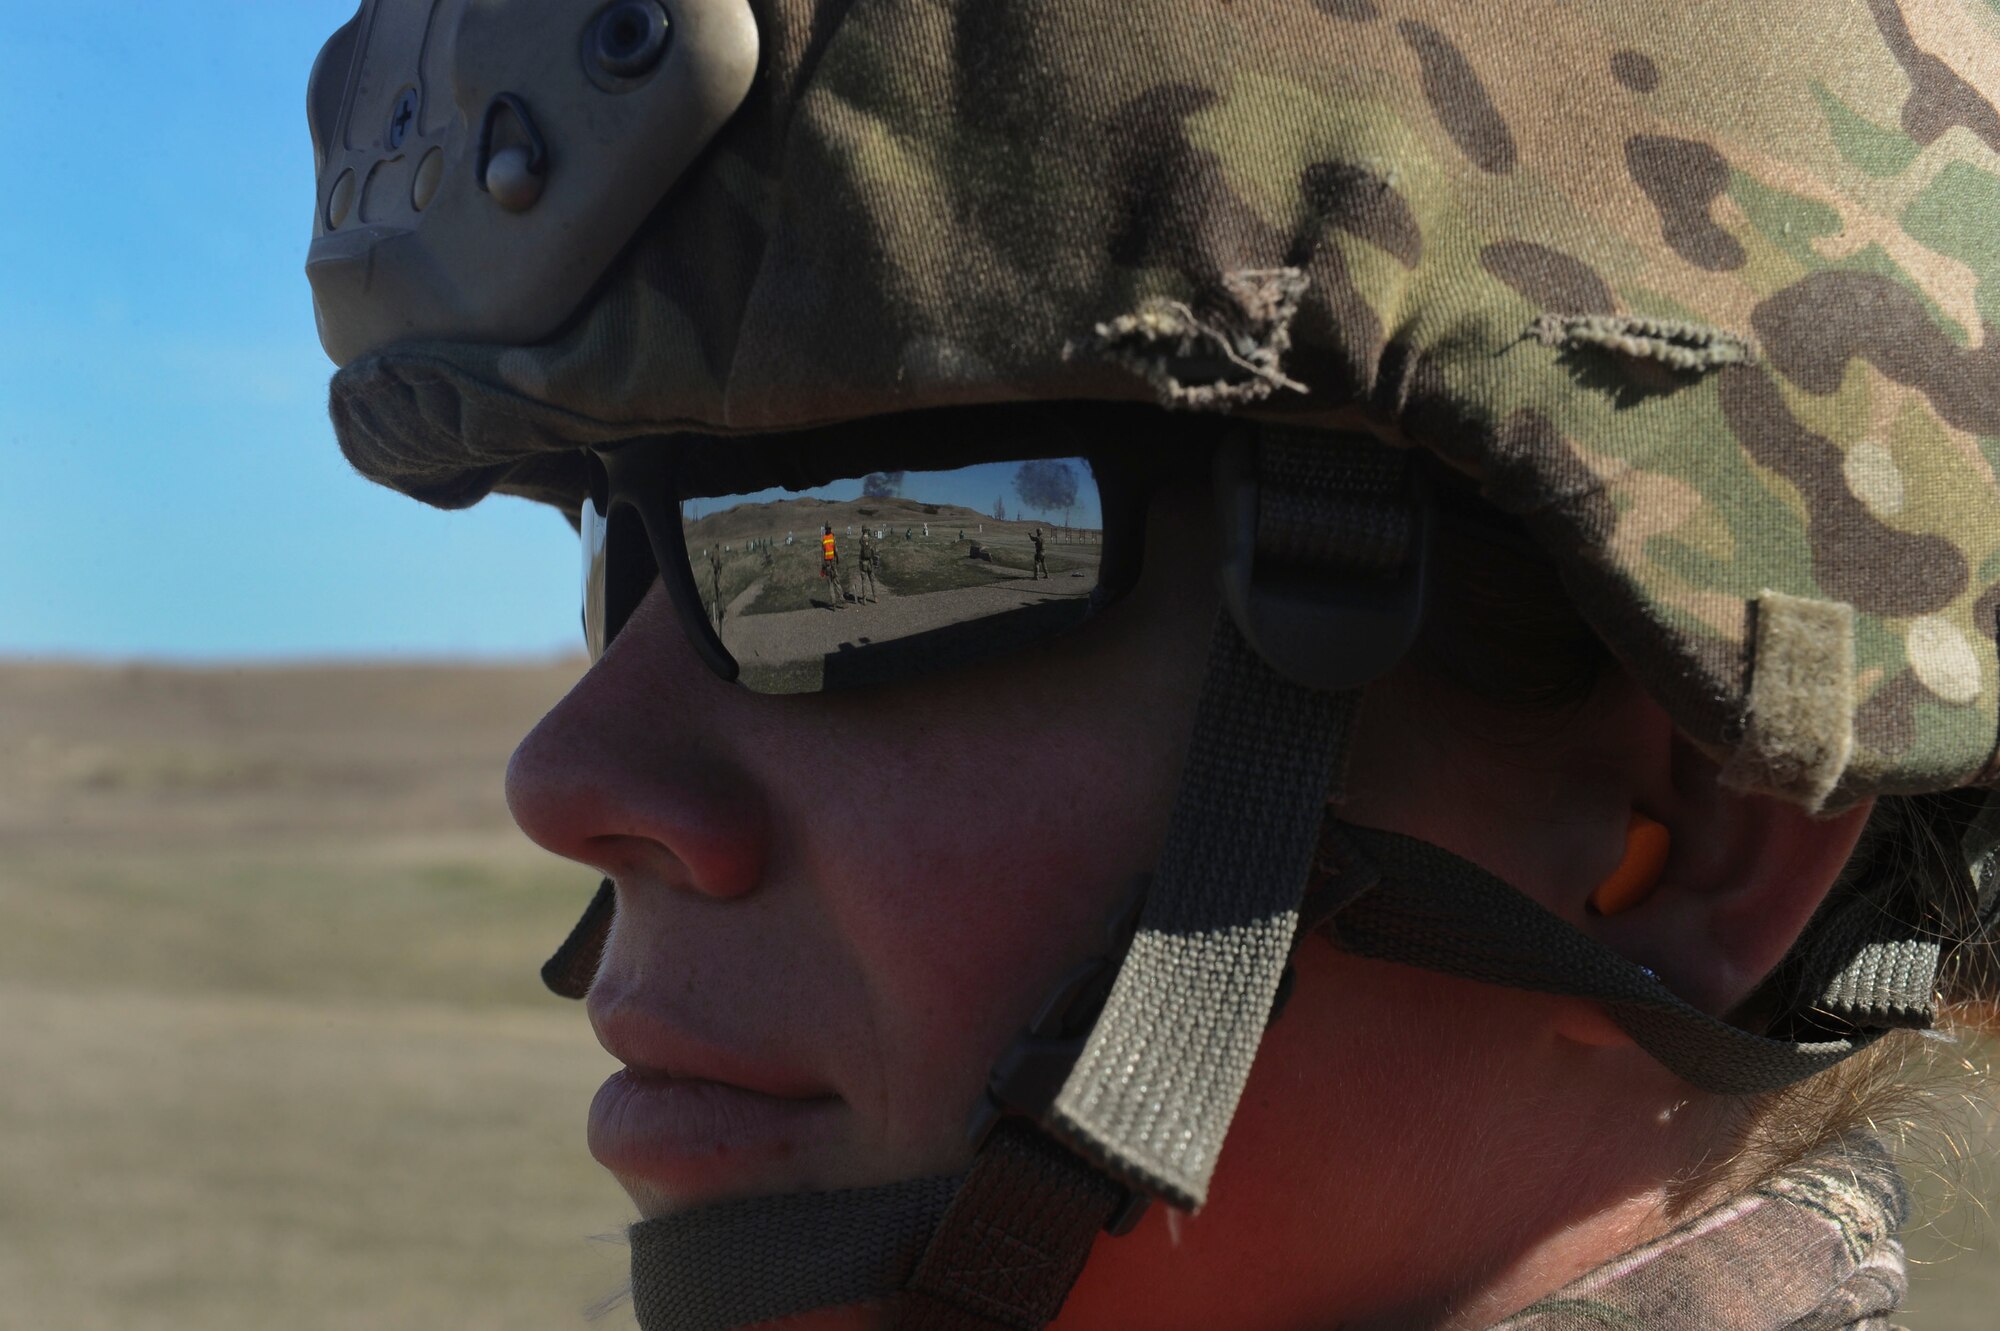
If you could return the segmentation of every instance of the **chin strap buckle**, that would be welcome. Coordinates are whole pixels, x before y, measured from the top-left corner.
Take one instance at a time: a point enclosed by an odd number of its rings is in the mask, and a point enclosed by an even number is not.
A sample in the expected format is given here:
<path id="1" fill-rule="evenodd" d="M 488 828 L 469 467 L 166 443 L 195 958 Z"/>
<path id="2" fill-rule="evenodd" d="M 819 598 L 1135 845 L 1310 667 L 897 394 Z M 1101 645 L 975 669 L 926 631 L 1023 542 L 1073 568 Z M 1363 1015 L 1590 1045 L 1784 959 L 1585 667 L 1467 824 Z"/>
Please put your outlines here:
<path id="1" fill-rule="evenodd" d="M 976 1153 L 1002 1120 L 1013 1115 L 1040 1124 L 1075 1066 L 1103 1008 L 1137 928 L 1150 876 L 1140 875 L 1107 929 L 1107 951 L 1074 967 L 1051 992 L 1027 1027 L 1006 1047 L 992 1065 L 987 1086 L 968 1123 L 968 1137 Z M 1125 1199 L 1105 1222 L 1104 1231 L 1115 1237 L 1129 1233 L 1151 1202 L 1148 1195 L 1125 1186 Z"/>

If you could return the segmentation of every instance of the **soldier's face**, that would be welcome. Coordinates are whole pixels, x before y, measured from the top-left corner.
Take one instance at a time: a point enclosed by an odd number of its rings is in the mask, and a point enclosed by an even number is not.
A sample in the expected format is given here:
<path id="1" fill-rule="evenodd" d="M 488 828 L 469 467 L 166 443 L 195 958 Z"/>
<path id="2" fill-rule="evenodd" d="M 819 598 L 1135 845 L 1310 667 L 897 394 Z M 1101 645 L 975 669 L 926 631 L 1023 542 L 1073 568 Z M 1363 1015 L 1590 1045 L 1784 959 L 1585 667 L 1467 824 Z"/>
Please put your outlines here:
<path id="1" fill-rule="evenodd" d="M 1177 492 L 1157 499 L 1141 585 L 1084 630 L 1029 653 L 879 692 L 762 697 L 721 681 L 695 657 L 657 586 L 594 667 L 516 750 L 507 785 L 516 818 L 536 841 L 613 879 L 618 913 L 588 1005 L 601 1041 L 628 1066 L 596 1097 L 591 1148 L 647 1216 L 730 1197 L 867 1185 L 963 1169 L 966 1125 L 993 1062 L 1065 971 L 1100 949 L 1104 926 L 1136 876 L 1157 862 L 1216 613 L 1211 496 Z M 1201 1216 L 1183 1220 L 1156 1206 L 1130 1238 L 1099 1245 L 1060 1322 L 1065 1331 L 1132 1326 L 1277 1328 L 1395 1313 L 1413 1280 L 1447 1290 L 1470 1269 L 1505 1266 L 1522 1236 L 1554 1231 L 1629 1186 L 1618 1148 L 1593 1191 L 1555 1169 L 1529 1178 L 1494 1141 L 1540 1140 L 1562 1115 L 1619 1124 L 1672 1104 L 1680 1086 L 1642 1057 L 1593 1082 L 1571 1042 L 1550 1035 L 1565 1003 L 1340 955 L 1319 938 L 1302 947 L 1295 995 L 1266 1038 Z M 1562 735 L 1545 751 L 1508 742 L 1490 753 L 1460 742 L 1421 688 L 1373 690 L 1353 748 L 1358 820 L 1440 842 L 1520 884 L 1579 857 L 1583 828 L 1623 817 L 1616 792 Z M 1633 713 L 1602 720 L 1607 749 L 1663 716 Z M 872 1325 L 853 1311 L 798 1320 L 799 1330 Z M 1245 1284 L 1284 1296 L 1246 1309 Z M 1415 1255 L 1462 1269 L 1417 1273 Z M 1560 1087 L 1558 1103 L 1525 1090 Z"/>
<path id="2" fill-rule="evenodd" d="M 519 747 L 509 772 L 509 797 L 522 828 L 549 849 L 597 868 L 616 883 L 618 915 L 588 1007 L 601 1040 L 637 1071 L 603 1093 L 592 1147 L 647 1213 L 728 1196 L 869 1183 L 962 1168 L 965 1124 L 993 1061 L 1064 971 L 1101 947 L 1105 922 L 1161 842 L 1216 606 L 1203 575 L 1206 495 L 1163 495 L 1142 585 L 1086 629 L 1035 651 L 882 691 L 771 698 L 720 681 L 695 657 L 657 584 L 600 661 Z"/>

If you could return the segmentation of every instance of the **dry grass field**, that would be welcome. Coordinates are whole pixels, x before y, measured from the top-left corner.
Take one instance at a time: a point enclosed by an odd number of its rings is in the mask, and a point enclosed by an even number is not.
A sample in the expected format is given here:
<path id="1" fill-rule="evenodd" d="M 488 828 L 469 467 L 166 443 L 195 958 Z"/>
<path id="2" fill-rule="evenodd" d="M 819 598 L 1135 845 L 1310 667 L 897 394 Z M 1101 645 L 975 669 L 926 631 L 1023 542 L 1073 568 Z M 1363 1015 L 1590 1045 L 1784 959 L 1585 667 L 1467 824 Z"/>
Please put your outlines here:
<path id="1" fill-rule="evenodd" d="M 567 688 L 576 666 L 535 670 L 185 671 L 27 667 L 0 668 L 0 1220 L 0 1327 L 198 1331 L 569 1327 L 622 1280 L 627 1255 L 614 1236 L 632 1216 L 623 1196 L 583 1151 L 583 1120 L 592 1089 L 611 1069 L 577 1008 L 543 992 L 534 971 L 595 884 L 531 848 L 508 823 L 498 783 L 512 740 Z"/>
<path id="2" fill-rule="evenodd" d="M 0 668 L 0 1327 L 101 1331 L 541 1329 L 583 1325 L 585 1309 L 621 1283 L 628 1204 L 583 1151 L 583 1113 L 611 1061 L 595 1048 L 580 1010 L 543 992 L 534 969 L 570 924 L 594 884 L 529 847 L 505 817 L 499 773 L 515 738 L 570 684 L 577 665 L 509 669 L 424 667 L 196 671 L 39 665 Z M 1964 1139 L 1959 1207 L 1911 1239 L 1921 1267 L 1909 1320 L 1916 1331 L 1992 1331 L 2000 1304 L 2000 1265 L 1982 1209 L 2000 1198 L 1992 1123 Z"/>

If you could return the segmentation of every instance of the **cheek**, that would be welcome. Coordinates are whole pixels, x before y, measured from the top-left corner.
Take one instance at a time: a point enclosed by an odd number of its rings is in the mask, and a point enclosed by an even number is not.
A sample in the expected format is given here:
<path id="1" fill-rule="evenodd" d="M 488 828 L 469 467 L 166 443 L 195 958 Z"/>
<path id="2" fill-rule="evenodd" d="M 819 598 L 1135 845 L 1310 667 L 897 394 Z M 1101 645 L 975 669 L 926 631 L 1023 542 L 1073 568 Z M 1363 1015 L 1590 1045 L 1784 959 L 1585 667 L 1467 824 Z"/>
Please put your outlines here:
<path id="1" fill-rule="evenodd" d="M 982 1088 L 992 1060 L 1026 1022 L 1064 972 L 1104 948 L 1105 928 L 1138 875 L 1150 866 L 1164 827 L 1174 755 L 1157 744 L 1143 765 L 1115 731 L 1074 732 L 1063 745 L 991 744 L 976 758 L 941 763 L 935 756 L 901 774 L 910 797 L 885 800 L 855 812 L 855 838 L 828 852 L 840 855 L 844 889 L 831 897 L 835 927 L 856 954 L 882 1071 L 885 1125 L 898 1134 L 955 1137 Z"/>
<path id="2" fill-rule="evenodd" d="M 940 692 L 906 714 L 907 742 L 879 751 L 866 793 L 842 799 L 842 816 L 818 822 L 819 881 L 841 883 L 827 904 L 863 975 L 882 1086 L 881 1125 L 896 1138 L 932 1142 L 938 1153 L 962 1151 L 961 1131 L 996 1055 L 1018 1033 L 1066 971 L 1105 950 L 1107 929 L 1141 873 L 1151 869 L 1165 830 L 1199 680 L 1206 619 L 1191 634 L 1181 616 L 1133 616 L 1132 630 L 1075 645 L 1008 676 L 1003 670 Z"/>

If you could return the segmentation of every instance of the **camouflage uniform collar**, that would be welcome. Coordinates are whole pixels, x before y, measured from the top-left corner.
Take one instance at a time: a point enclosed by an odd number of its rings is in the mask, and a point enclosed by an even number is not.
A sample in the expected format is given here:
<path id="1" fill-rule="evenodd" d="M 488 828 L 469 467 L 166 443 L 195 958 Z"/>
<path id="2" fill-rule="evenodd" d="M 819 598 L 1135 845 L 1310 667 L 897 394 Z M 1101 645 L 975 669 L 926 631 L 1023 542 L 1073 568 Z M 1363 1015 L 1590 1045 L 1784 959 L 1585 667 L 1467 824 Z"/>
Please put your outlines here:
<path id="1" fill-rule="evenodd" d="M 1885 1331 L 1908 1290 L 1904 1251 L 1896 1235 L 1908 1214 L 1908 1198 L 1902 1180 L 1881 1144 L 1869 1135 L 1854 1136 L 1640 1248 L 1625 1253 L 1496 1326 L 1497 1331 Z"/>

